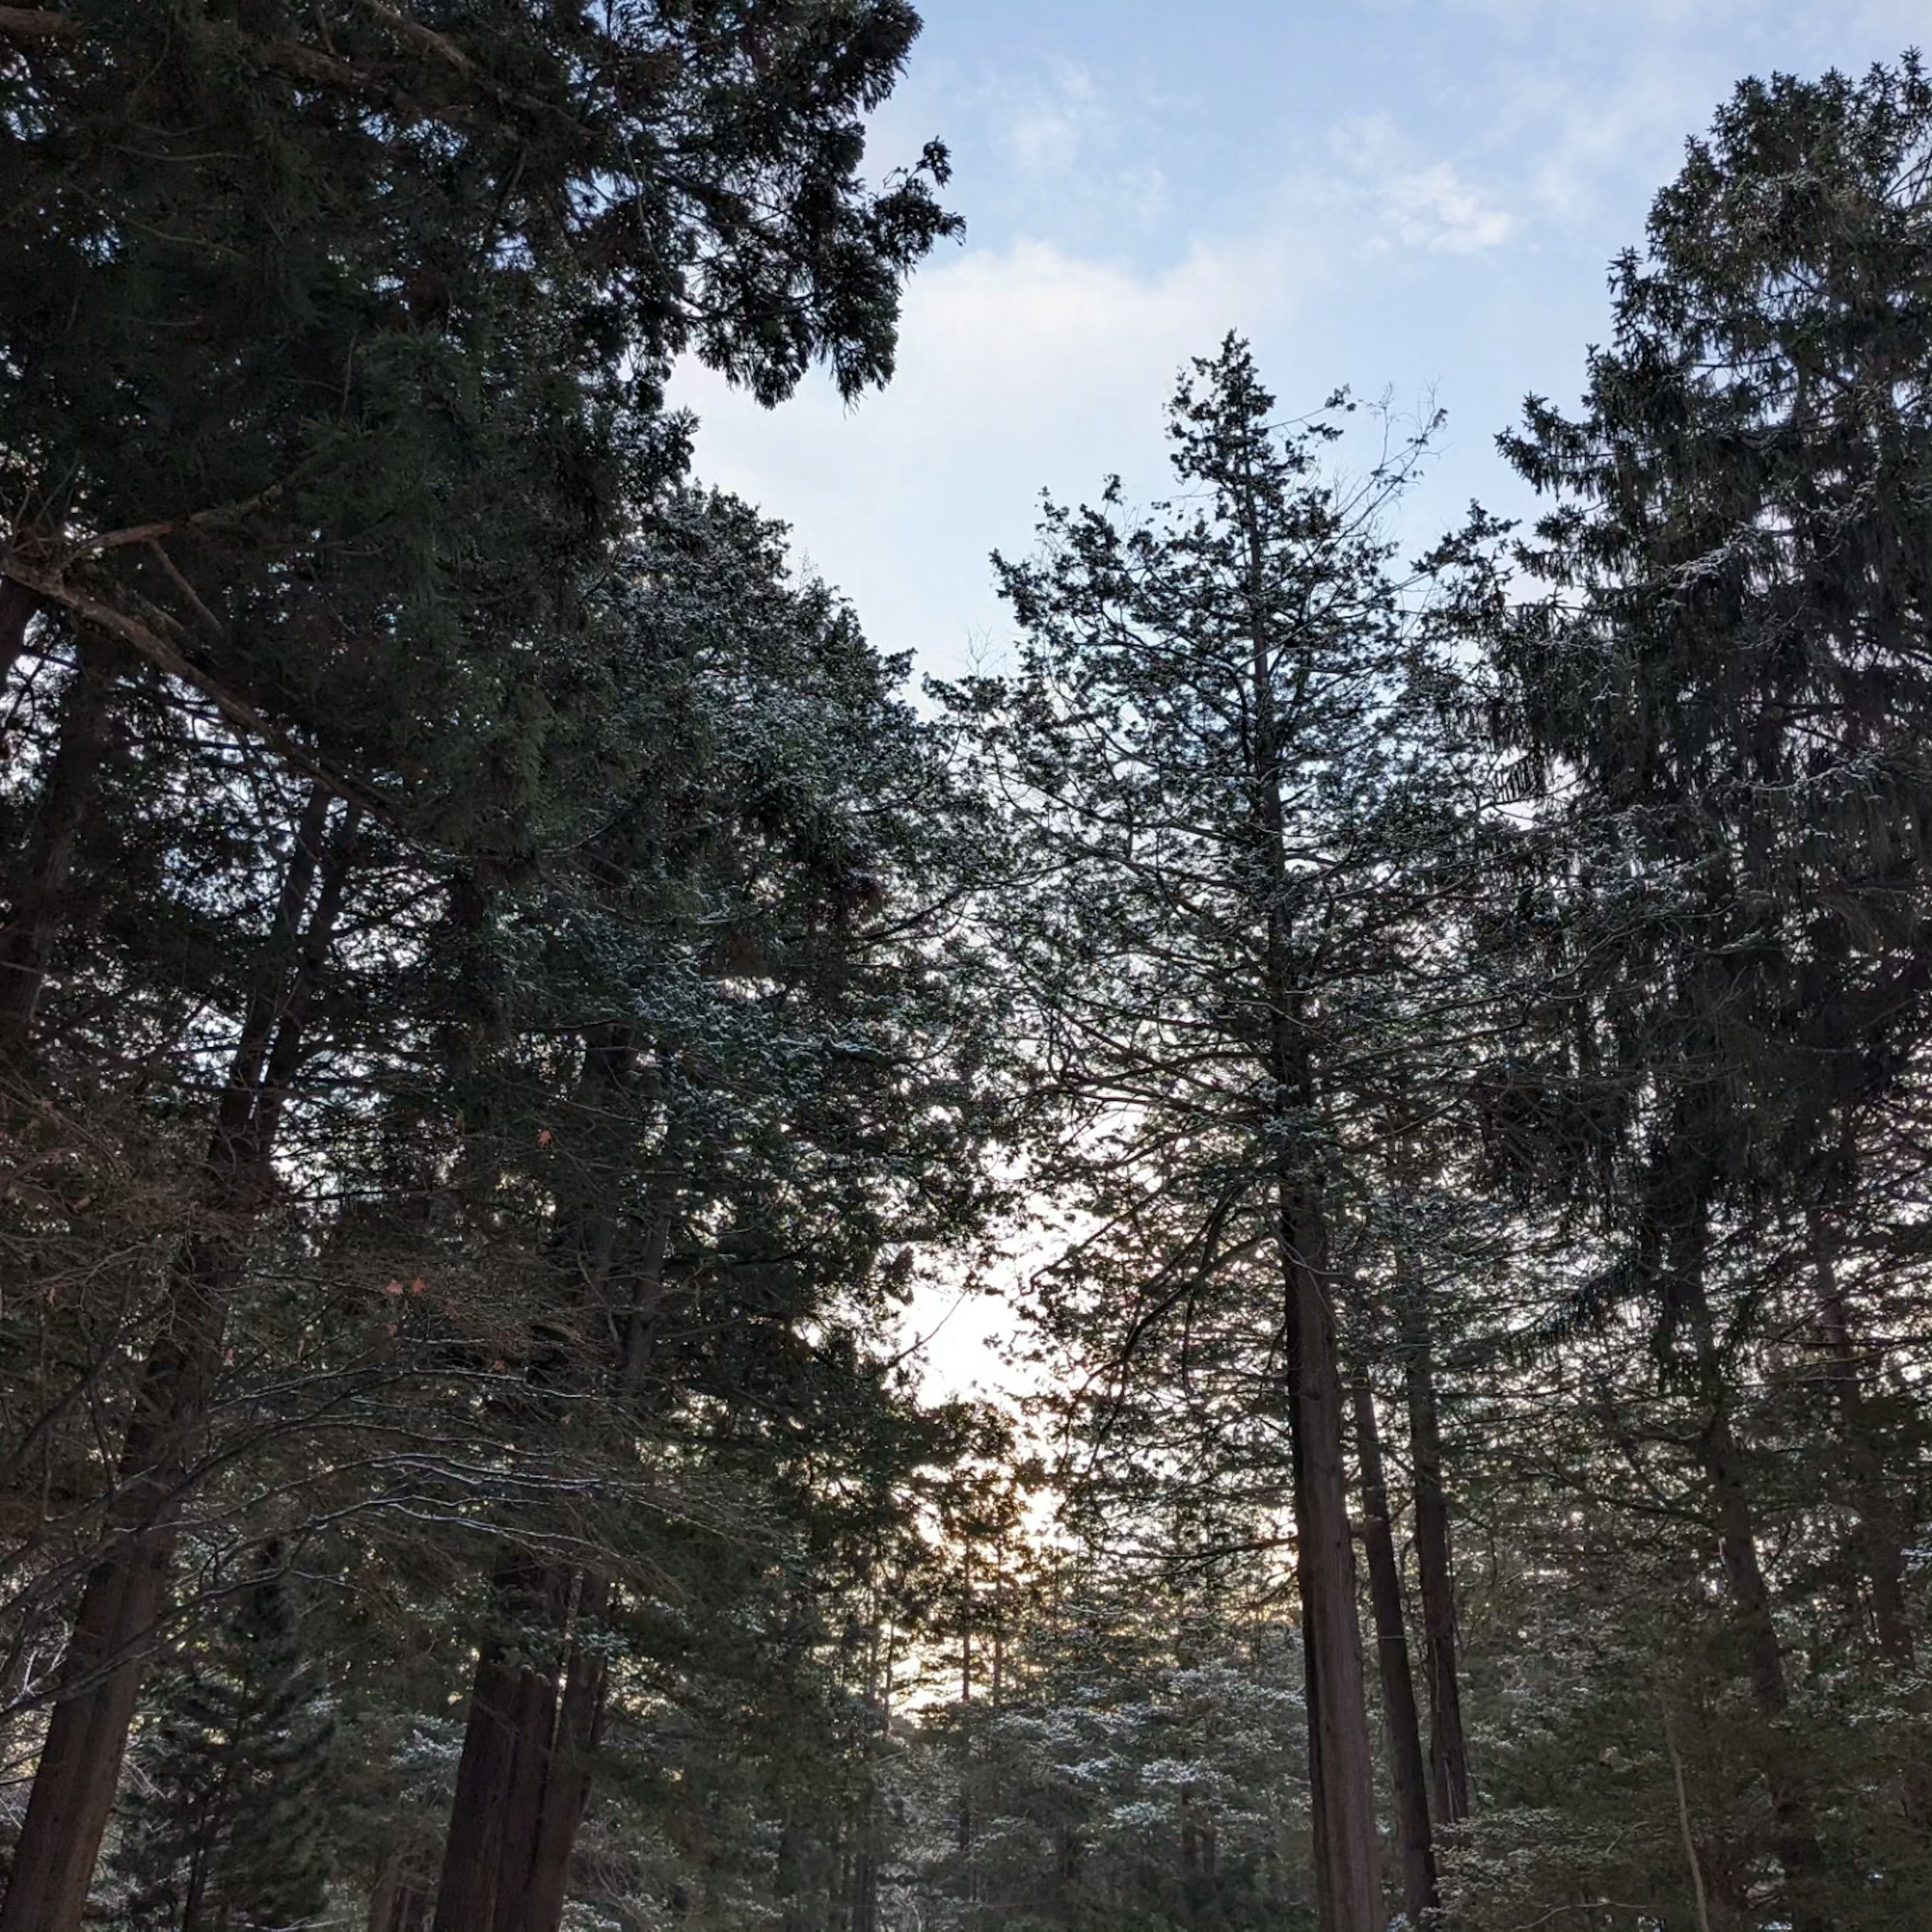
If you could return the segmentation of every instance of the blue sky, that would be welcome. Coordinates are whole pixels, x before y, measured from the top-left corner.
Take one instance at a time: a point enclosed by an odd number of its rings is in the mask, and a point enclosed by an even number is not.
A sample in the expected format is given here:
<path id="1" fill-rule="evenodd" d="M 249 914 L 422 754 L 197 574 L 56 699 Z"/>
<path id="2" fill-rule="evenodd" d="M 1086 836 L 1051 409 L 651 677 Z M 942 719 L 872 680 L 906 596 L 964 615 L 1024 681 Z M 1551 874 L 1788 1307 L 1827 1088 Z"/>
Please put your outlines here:
<path id="1" fill-rule="evenodd" d="M 1000 656 L 1005 638 L 986 554 L 1028 549 L 1040 489 L 1077 501 L 1117 470 L 1142 500 L 1162 489 L 1161 409 L 1182 364 L 1235 328 L 1249 335 L 1286 410 L 1306 409 L 1340 383 L 1413 410 L 1432 397 L 1449 412 L 1443 454 L 1404 515 L 1414 549 L 1455 522 L 1472 496 L 1507 512 L 1522 505 L 1492 444 L 1528 392 L 1574 400 L 1587 345 L 1606 333 L 1606 266 L 1622 247 L 1640 242 L 1650 196 L 1678 168 L 1684 144 L 1744 74 L 1863 68 L 1928 36 L 1927 0 L 930 0 L 909 74 L 874 130 L 878 164 L 903 164 L 935 134 L 952 146 L 957 171 L 950 198 L 969 224 L 963 248 L 946 247 L 908 290 L 898 379 L 849 412 L 822 378 L 772 413 L 688 370 L 678 394 L 700 414 L 700 471 L 791 523 L 800 556 L 853 599 L 873 640 L 943 674 Z M 983 1342 L 1003 1322 L 998 1304 L 970 1304 L 954 1312 L 932 1351 L 932 1382 L 940 1388 L 999 1378 Z M 915 1316 L 929 1326 L 950 1298 L 926 1294 Z"/>
<path id="2" fill-rule="evenodd" d="M 1161 488 L 1160 410 L 1182 362 L 1235 328 L 1250 335 L 1285 407 L 1306 408 L 1340 383 L 1412 409 L 1431 394 L 1449 412 L 1445 449 L 1405 524 L 1418 538 L 1453 523 L 1469 497 L 1516 506 L 1491 443 L 1527 391 L 1574 398 L 1586 344 L 1606 333 L 1605 266 L 1619 248 L 1640 242 L 1648 198 L 1676 170 L 1684 142 L 1744 74 L 1862 68 L 1926 38 L 1932 14 L 1917 0 L 930 0 L 908 75 L 875 126 L 872 153 L 880 169 L 909 160 L 931 134 L 949 142 L 957 170 L 950 199 L 968 221 L 964 246 L 945 245 L 908 289 L 898 380 L 848 412 L 823 377 L 772 413 L 688 370 L 677 394 L 700 414 L 700 471 L 792 524 L 800 555 L 853 598 L 874 640 L 944 672 L 1002 642 L 986 555 L 1028 547 L 1039 490 L 1078 500 L 1116 470 L 1142 498 Z"/>

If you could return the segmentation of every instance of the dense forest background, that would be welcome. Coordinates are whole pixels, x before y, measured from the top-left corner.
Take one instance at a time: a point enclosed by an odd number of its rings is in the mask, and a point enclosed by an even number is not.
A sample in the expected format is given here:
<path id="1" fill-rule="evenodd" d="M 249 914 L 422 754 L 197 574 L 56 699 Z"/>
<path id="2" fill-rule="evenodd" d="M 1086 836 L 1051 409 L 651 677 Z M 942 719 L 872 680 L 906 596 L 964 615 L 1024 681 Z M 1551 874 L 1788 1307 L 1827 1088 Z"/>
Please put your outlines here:
<path id="1" fill-rule="evenodd" d="M 1864 75 L 1742 82 L 1619 261 L 1574 411 L 1532 397 L 1498 459 L 1544 506 L 1520 526 L 1480 511 L 1414 560 L 1389 534 L 1440 429 L 1317 392 L 1283 407 L 1240 335 L 1205 344 L 1168 401 L 1172 496 L 1046 507 L 1032 551 L 993 561 L 1015 645 L 1004 669 L 916 688 L 760 508 L 705 488 L 666 381 L 694 357 L 775 406 L 821 366 L 850 399 L 890 379 L 904 280 L 956 230 L 945 148 L 869 182 L 863 142 L 919 32 L 904 0 L 76 0 L 0 14 L 0 1932 L 658 1932 L 1312 1931 L 1906 1932 L 1932 1923 L 1932 1696 L 1927 1607 L 1932 1198 L 1932 81 L 1912 54 Z M 904 1311 L 977 1282 L 1006 1298 L 1014 1398 L 926 1398 Z"/>

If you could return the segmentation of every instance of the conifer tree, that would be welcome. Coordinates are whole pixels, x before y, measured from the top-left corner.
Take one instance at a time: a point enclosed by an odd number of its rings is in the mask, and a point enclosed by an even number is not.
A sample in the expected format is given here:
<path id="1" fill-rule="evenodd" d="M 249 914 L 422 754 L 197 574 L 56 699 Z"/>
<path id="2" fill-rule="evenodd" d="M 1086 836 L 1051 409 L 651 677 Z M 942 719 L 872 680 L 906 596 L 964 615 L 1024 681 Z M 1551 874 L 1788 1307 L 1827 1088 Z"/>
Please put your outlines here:
<path id="1" fill-rule="evenodd" d="M 113 1863 L 128 1882 L 128 1923 L 142 1932 L 277 1932 L 310 1922 L 322 1911 L 331 1862 L 322 1837 L 332 1778 L 332 1727 L 324 1682 L 304 1648 L 293 1590 L 286 1574 L 274 1566 L 238 1585 L 232 1606 L 206 1640 L 180 1645 L 155 1685 L 154 1716 L 135 1756 L 135 1775 Z M 282 1552 L 272 1541 L 261 1552 L 267 1565 L 278 1565 Z"/>
<path id="2" fill-rule="evenodd" d="M 1402 445 L 1352 494 L 1319 472 L 1336 412 L 1283 429 L 1244 344 L 1232 339 L 1182 386 L 1170 417 L 1179 500 L 1142 524 L 1129 520 L 1115 488 L 1094 509 L 1048 512 L 1039 561 L 1000 568 L 1025 650 L 1022 673 L 960 692 L 982 733 L 989 781 L 1010 814 L 1018 885 L 994 911 L 1016 988 L 1018 1025 L 1056 1124 L 1034 1184 L 1095 1226 L 1046 1274 L 1048 1331 L 1130 1390 L 1092 1424 L 1123 1454 L 1122 1411 L 1160 1413 L 1164 1365 L 1183 1416 L 1212 1378 L 1203 1448 L 1150 1442 L 1157 1464 L 1196 1463 L 1211 1490 L 1240 1469 L 1291 1503 L 1306 1651 L 1317 1898 L 1325 1932 L 1361 1932 L 1382 1922 L 1382 1890 L 1344 1448 L 1346 1395 L 1337 1322 L 1359 1258 L 1351 1216 L 1371 1194 L 1376 1105 L 1432 1078 L 1428 934 L 1445 920 L 1457 852 L 1456 816 L 1435 734 L 1430 664 L 1401 608 L 1376 520 L 1420 448 Z"/>
<path id="3" fill-rule="evenodd" d="M 1615 1243 L 1578 1304 L 1587 1313 L 1633 1297 L 1647 1310 L 1662 1375 L 1694 1404 L 1693 1442 L 1732 1609 L 1731 1664 L 1754 1698 L 1790 1909 L 1800 1926 L 1828 1923 L 1833 1884 L 1761 1530 L 1764 1478 L 1745 1432 L 1750 1349 L 1782 1322 L 1844 1338 L 1848 1316 L 1834 1271 L 1868 1176 L 1869 1129 L 1905 1096 L 1904 1070 L 1924 1049 L 1932 979 L 1928 918 L 1925 628 L 1932 602 L 1932 428 L 1928 265 L 1932 262 L 1932 87 L 1912 58 L 1864 78 L 1745 83 L 1653 208 L 1647 250 L 1617 265 L 1613 341 L 1592 356 L 1583 411 L 1573 418 L 1534 399 L 1504 453 L 1554 502 L 1520 558 L 1552 591 L 1492 616 L 1505 727 L 1516 746 L 1566 783 L 1556 916 L 1570 928 L 1554 992 L 1560 1037 L 1502 1082 L 1547 1124 L 1582 1113 L 1594 1145 L 1580 1169 L 1541 1136 L 1533 1157 L 1546 1198 L 1580 1174 L 1605 1190 Z M 1839 1409 L 1855 1466 L 1863 1556 L 1894 1654 L 1903 1652 L 1895 1550 L 1903 1500 L 1876 1470 L 1850 1390 Z M 1768 1271 L 1803 1286 L 1774 1299 L 1762 1286 Z"/>
<path id="4" fill-rule="evenodd" d="M 528 862 L 552 694 L 568 679 L 610 548 L 683 458 L 686 426 L 660 407 L 670 359 L 689 349 L 773 401 L 822 359 L 849 396 L 889 374 L 902 276 L 953 223 L 932 197 L 944 150 L 878 191 L 861 181 L 864 116 L 889 91 L 919 23 L 904 4 L 482 10 L 424 3 L 400 7 L 7 8 L 0 16 L 0 112 L 6 116 L 0 353 L 21 376 L 0 399 L 0 478 L 20 518 L 0 547 L 8 663 L 32 636 L 73 666 L 32 838 L 8 879 L 0 1042 L 40 1102 L 52 1077 L 91 1083 L 100 1042 L 46 1064 L 45 984 L 63 943 L 92 965 L 73 917 L 112 870 L 76 871 L 98 825 L 109 749 L 134 716 L 162 707 L 181 740 L 227 741 L 311 796 L 346 866 L 351 824 L 502 871 Z M 112 1540 L 90 1576 L 0 1924 L 64 1928 L 76 1922 L 106 1820 L 236 1281 L 264 1200 L 294 1075 L 315 1058 L 314 1013 L 344 883 L 297 807 L 268 836 L 289 855 L 279 898 L 302 931 L 272 916 L 260 970 L 238 988 L 211 958 L 152 1060 L 204 1080 L 210 1030 L 239 1042 L 218 1088 L 200 1229 L 185 1229 L 108 1501 Z M 216 781 L 203 821 L 232 847 L 247 788 Z M 247 904 L 260 882 L 232 875 L 207 896 Z"/>

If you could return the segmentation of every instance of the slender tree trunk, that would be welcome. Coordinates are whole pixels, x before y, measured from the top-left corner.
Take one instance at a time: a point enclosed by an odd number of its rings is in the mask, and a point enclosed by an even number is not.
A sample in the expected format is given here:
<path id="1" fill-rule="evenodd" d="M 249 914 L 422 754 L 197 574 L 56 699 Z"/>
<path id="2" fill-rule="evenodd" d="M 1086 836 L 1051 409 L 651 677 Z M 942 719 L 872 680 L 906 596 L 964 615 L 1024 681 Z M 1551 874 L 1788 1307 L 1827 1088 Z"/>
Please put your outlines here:
<path id="1" fill-rule="evenodd" d="M 1667 1753 L 1672 1766 L 1682 1842 L 1692 1882 L 1699 1932 L 1711 1932 L 1708 1902 L 1701 1864 L 1692 1829 L 1684 1766 L 1676 1742 L 1667 1703 L 1663 1709 L 1663 1726 Z"/>
<path id="2" fill-rule="evenodd" d="M 84 636 L 78 646 L 77 664 L 62 698 L 56 747 L 28 848 L 10 886 L 10 915 L 0 934 L 0 1058 L 17 1058 L 25 1050 L 54 946 L 66 921 L 74 857 L 96 796 L 110 725 L 112 699 L 119 670 L 116 651 L 101 640 Z"/>
<path id="3" fill-rule="evenodd" d="M 1382 1920 L 1380 1861 L 1343 1444 L 1342 1383 L 1326 1264 L 1325 1229 L 1317 1205 L 1307 1190 L 1284 1190 L 1282 1216 L 1287 1264 L 1286 1312 L 1298 1583 L 1303 1626 L 1316 1887 L 1322 1932 L 1379 1932 Z"/>
<path id="4" fill-rule="evenodd" d="M 0 1915 L 0 1932 L 76 1932 L 110 1813 L 146 1660 L 166 1609 L 167 1572 L 210 1383 L 220 1361 L 227 1304 L 243 1264 L 267 1150 L 260 1140 L 261 1083 L 266 1065 L 278 1054 L 288 1057 L 339 914 L 356 825 L 350 819 L 334 844 L 304 940 L 294 942 L 318 865 L 329 800 L 318 790 L 310 798 L 286 867 L 267 958 L 225 1084 L 206 1160 L 202 1226 L 176 1262 L 162 1327 L 149 1350 L 124 1441 L 110 1518 L 116 1538 L 87 1579 Z M 291 982 L 289 953 L 298 954 Z"/>
<path id="5" fill-rule="evenodd" d="M 1396 1824 L 1402 1846 L 1405 1909 L 1412 1924 L 1420 1927 L 1439 1904 L 1430 1813 L 1428 1778 L 1422 1751 L 1399 1566 L 1396 1562 L 1372 1391 L 1366 1374 L 1357 1375 L 1353 1389 L 1362 1496 L 1362 1535 L 1370 1574 Z"/>
<path id="6" fill-rule="evenodd" d="M 780 1932 L 816 1932 L 807 1883 L 804 1835 L 788 1803 L 780 1829 L 776 1860 L 776 1894 L 783 1904 Z"/>
<path id="7" fill-rule="evenodd" d="M 386 1875 L 372 1899 L 367 1932 L 428 1932 L 429 1897 L 425 1890 L 400 1873 Z"/>
<path id="8" fill-rule="evenodd" d="M 428 1897 L 412 1875 L 410 1863 L 400 1857 L 392 1858 L 383 1864 L 371 1895 L 366 1932 L 426 1932 Z"/>
<path id="9" fill-rule="evenodd" d="M 1322 1932 L 1378 1932 L 1382 1922 L 1379 1849 L 1343 1448 L 1343 1389 L 1338 1359 L 1324 1213 L 1318 1181 L 1283 1154 L 1277 1169 L 1277 1232 L 1284 1268 L 1285 1312 L 1298 1587 L 1301 1600 L 1316 1892 Z M 1317 1096 L 1292 965 L 1280 734 L 1274 694 L 1274 636 L 1262 542 L 1249 479 L 1246 514 L 1254 724 L 1253 812 L 1265 940 L 1264 984 L 1270 1022 L 1268 1070 L 1275 1092 L 1269 1126 L 1313 1107 Z"/>
<path id="10" fill-rule="evenodd" d="M 1459 1642 L 1451 1552 L 1450 1515 L 1443 1480 L 1442 1449 L 1428 1316 L 1419 1286 L 1412 1284 L 1402 1309 L 1406 1386 L 1414 1479 L 1418 1567 L 1423 1612 L 1425 1675 L 1430 1717 L 1430 1758 L 1431 1791 L 1438 1823 L 1460 1823 L 1471 1814 L 1471 1784 L 1460 1696 Z"/>
<path id="11" fill-rule="evenodd" d="M 876 1793 L 868 1780 L 861 1798 L 851 1864 L 849 1907 L 850 1932 L 878 1932 L 878 1878 L 877 1843 L 878 1833 Z"/>

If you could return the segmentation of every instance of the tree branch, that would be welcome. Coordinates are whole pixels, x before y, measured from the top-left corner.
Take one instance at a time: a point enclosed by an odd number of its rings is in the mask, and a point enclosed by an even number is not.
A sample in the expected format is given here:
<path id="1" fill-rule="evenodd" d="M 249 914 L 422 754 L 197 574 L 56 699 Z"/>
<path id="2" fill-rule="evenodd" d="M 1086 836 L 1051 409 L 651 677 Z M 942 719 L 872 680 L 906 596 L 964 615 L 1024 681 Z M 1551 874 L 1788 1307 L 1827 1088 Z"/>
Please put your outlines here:
<path id="1" fill-rule="evenodd" d="M 17 39 L 46 39 L 76 34 L 84 31 L 82 23 L 68 15 L 47 9 L 0 6 L 0 35 Z"/>
<path id="2" fill-rule="evenodd" d="M 379 794 L 327 769 L 260 712 L 187 657 L 175 642 L 154 628 L 68 584 L 59 575 L 36 568 L 5 548 L 0 548 L 0 573 L 91 626 L 120 640 L 156 668 L 184 682 L 208 699 L 228 721 L 247 735 L 260 740 L 294 769 L 394 829 L 394 814 Z"/>

